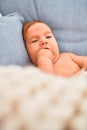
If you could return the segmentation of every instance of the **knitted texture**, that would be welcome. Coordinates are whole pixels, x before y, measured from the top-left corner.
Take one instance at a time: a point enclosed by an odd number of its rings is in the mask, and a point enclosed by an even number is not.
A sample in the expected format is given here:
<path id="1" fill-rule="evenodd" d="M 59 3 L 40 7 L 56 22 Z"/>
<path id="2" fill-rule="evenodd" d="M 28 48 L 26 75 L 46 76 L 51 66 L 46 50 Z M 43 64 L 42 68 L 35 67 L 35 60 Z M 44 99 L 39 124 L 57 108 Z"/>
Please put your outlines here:
<path id="1" fill-rule="evenodd" d="M 28 67 L 24 68 L 17 66 L 11 66 L 5 67 L 1 66 L 0 69 L 0 130 L 87 130 L 87 72 L 83 72 L 77 76 L 70 78 L 65 78 L 48 74 L 42 72 L 38 69 L 34 67 Z"/>

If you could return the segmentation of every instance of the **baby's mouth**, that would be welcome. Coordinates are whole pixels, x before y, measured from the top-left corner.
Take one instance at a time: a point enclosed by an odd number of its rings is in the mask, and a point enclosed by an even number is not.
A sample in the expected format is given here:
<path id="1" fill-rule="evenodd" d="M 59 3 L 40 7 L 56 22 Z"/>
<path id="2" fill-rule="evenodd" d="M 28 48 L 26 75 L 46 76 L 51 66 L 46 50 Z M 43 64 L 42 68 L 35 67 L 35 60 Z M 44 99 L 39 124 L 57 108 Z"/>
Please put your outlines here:
<path id="1" fill-rule="evenodd" d="M 48 48 L 43 48 L 46 49 L 50 49 Z"/>
<path id="2" fill-rule="evenodd" d="M 48 47 L 43 47 L 40 49 L 50 50 L 50 48 Z"/>
<path id="3" fill-rule="evenodd" d="M 50 49 L 48 47 L 44 47 L 46 48 L 42 48 L 45 49 Z"/>

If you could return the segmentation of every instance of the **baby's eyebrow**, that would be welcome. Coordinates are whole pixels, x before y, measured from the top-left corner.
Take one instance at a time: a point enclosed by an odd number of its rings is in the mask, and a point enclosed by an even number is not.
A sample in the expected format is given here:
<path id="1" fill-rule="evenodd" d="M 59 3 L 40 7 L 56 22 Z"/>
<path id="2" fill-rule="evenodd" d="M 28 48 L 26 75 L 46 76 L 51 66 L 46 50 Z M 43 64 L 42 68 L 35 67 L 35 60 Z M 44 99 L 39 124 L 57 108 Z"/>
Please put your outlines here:
<path id="1" fill-rule="evenodd" d="M 39 37 L 37 36 L 36 35 L 31 37 L 27 40 L 30 41 L 33 39 L 37 39 Z"/>
<path id="2" fill-rule="evenodd" d="M 29 40 L 26 41 L 30 41 L 35 38 L 39 38 L 40 37 L 36 34 L 37 35 L 34 35 L 27 39 Z M 45 32 L 43 33 L 44 35 L 51 34 L 53 33 L 50 31 Z"/>
<path id="3" fill-rule="evenodd" d="M 48 31 L 43 34 L 52 34 L 52 32 L 50 31 Z"/>

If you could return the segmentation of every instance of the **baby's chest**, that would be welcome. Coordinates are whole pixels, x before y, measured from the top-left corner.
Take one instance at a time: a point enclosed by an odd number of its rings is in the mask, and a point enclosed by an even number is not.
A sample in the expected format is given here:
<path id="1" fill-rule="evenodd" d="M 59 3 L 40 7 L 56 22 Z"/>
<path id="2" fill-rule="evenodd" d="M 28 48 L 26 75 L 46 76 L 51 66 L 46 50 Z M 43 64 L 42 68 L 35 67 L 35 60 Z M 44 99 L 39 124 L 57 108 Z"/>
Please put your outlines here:
<path id="1" fill-rule="evenodd" d="M 74 62 L 73 62 L 71 58 L 67 57 L 63 56 L 65 57 L 60 57 L 58 61 L 54 64 L 54 67 L 55 73 L 62 74 L 67 74 L 65 75 L 69 74 L 72 74 L 80 70 L 79 66 Z"/>

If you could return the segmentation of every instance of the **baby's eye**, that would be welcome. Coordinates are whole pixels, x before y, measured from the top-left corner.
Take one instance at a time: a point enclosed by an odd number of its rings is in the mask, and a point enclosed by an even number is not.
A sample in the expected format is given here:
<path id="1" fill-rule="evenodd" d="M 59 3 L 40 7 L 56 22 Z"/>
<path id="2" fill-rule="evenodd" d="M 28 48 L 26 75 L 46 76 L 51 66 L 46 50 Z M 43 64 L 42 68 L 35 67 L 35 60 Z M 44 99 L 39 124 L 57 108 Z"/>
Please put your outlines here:
<path id="1" fill-rule="evenodd" d="M 36 40 L 32 40 L 31 43 L 34 43 L 38 41 L 37 38 Z"/>
<path id="2" fill-rule="evenodd" d="M 51 38 L 53 36 L 46 36 L 47 39 Z"/>

